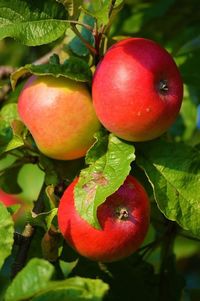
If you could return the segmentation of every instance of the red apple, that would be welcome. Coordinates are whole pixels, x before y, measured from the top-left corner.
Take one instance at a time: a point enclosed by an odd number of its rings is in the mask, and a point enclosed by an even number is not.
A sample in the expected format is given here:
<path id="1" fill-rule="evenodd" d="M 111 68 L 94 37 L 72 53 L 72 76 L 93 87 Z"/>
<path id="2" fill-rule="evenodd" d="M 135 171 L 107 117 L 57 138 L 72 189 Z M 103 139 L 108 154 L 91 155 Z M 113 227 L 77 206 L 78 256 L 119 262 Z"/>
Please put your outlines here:
<path id="1" fill-rule="evenodd" d="M 61 160 L 69 160 L 78 158 L 84 156 L 89 147 L 93 144 L 94 140 L 93 134 L 99 129 L 100 125 L 95 113 L 89 92 L 85 84 L 67 79 L 63 77 L 56 78 L 52 76 L 43 76 L 37 77 L 33 76 L 28 80 L 19 97 L 18 107 L 19 115 L 24 123 L 30 131 L 40 151 L 49 157 Z"/>
<path id="2" fill-rule="evenodd" d="M 117 43 L 110 48 L 98 65 L 93 79 L 92 90 L 93 101 L 96 113 L 101 122 L 107 129 L 123 139 L 130 141 L 143 141 L 150 140 L 159 136 L 167 130 L 175 120 L 180 109 L 183 93 L 183 86 L 181 77 L 177 67 L 170 54 L 163 48 L 153 41 L 142 38 L 128 38 Z"/>
<path id="3" fill-rule="evenodd" d="M 129 175 L 122 186 L 113 194 L 107 198 L 105 202 L 98 207 L 97 214 L 101 229 L 96 229 L 83 219 L 79 215 L 75 208 L 74 199 L 74 188 L 78 180 L 79 179 L 75 179 L 66 190 L 61 199 L 58 210 L 58 222 L 60 230 L 67 242 L 80 254 L 92 260 L 96 261 L 109 262 L 119 260 L 133 253 L 142 243 L 148 230 L 150 211 L 148 197 L 143 187 L 136 179 Z"/>

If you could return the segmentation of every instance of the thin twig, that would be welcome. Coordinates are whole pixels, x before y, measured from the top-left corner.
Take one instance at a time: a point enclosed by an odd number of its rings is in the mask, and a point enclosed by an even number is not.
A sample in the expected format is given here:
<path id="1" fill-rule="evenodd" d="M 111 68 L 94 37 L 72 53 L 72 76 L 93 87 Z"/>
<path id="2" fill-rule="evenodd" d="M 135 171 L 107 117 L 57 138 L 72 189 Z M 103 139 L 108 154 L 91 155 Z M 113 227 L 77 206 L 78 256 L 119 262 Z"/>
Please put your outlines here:
<path id="1" fill-rule="evenodd" d="M 163 235 L 161 238 L 157 239 L 152 242 L 147 244 L 148 245 L 145 245 L 138 250 L 138 252 L 141 252 L 147 249 L 149 249 L 153 247 L 158 245 L 162 240 L 164 237 Z"/>
<path id="2" fill-rule="evenodd" d="M 80 33 L 76 27 L 76 25 L 74 24 L 72 24 L 71 27 L 74 32 L 81 40 L 90 51 L 93 55 L 97 55 L 97 50 L 89 43 L 88 42 Z"/>
<path id="3" fill-rule="evenodd" d="M 93 27 L 89 25 L 78 21 L 72 20 L 67 20 L 69 23 L 82 26 L 83 27 L 88 30 L 88 31 L 93 32 Z"/>
<path id="4" fill-rule="evenodd" d="M 112 0 L 111 3 L 109 10 L 108 17 L 109 15 L 109 19 L 110 18 L 116 2 L 116 0 Z"/>
<path id="5" fill-rule="evenodd" d="M 168 288 L 166 284 L 166 280 L 168 277 L 169 276 L 168 271 L 169 260 L 173 253 L 173 247 L 175 239 L 177 232 L 177 226 L 175 223 L 171 222 L 169 222 L 169 225 L 166 233 L 165 238 L 163 241 L 161 252 L 161 260 L 160 271 L 159 291 L 159 295 L 160 299 L 158 300 L 167 300 L 163 297 L 166 296 L 167 296 L 166 291 Z"/>

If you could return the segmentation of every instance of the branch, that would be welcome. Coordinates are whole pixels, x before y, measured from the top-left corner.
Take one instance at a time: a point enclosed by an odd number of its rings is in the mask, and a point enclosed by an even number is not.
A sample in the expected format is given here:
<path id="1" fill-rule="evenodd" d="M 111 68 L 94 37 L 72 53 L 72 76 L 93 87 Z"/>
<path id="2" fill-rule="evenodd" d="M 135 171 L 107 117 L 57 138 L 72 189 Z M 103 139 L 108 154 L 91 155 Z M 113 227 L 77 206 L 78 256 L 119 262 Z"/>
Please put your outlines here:
<path id="1" fill-rule="evenodd" d="M 109 15 L 109 19 L 110 18 L 116 2 L 116 0 L 112 0 L 111 3 L 109 10 L 108 17 Z"/>
<path id="2" fill-rule="evenodd" d="M 90 51 L 93 55 L 97 55 L 97 50 L 89 43 L 88 42 L 80 33 L 76 27 L 76 25 L 74 24 L 72 24 L 71 27 L 74 32 L 81 40 Z"/>
<path id="3" fill-rule="evenodd" d="M 28 223 L 26 225 L 22 234 L 16 233 L 15 232 L 14 239 L 14 244 L 19 246 L 18 247 L 18 251 L 15 260 L 14 264 L 13 264 L 11 277 L 14 278 L 17 274 L 25 265 L 27 259 L 28 253 L 30 246 L 35 230 L 35 229 L 32 225 Z M 43 197 L 45 190 L 46 187 L 43 183 L 43 185 L 38 198 L 34 205 L 33 211 L 36 215 L 42 212 L 44 208 Z"/>
<path id="4" fill-rule="evenodd" d="M 169 264 L 169 260 L 173 253 L 173 247 L 175 239 L 177 232 L 177 225 L 173 222 L 169 222 L 169 225 L 166 234 L 165 238 L 161 247 L 161 258 L 160 273 L 159 290 L 159 297 L 162 298 L 158 300 L 167 300 L 166 297 L 164 298 L 163 296 L 167 296 L 167 292 L 168 288 L 166 283 L 168 282 L 166 280 L 169 276 L 168 268 Z"/>
<path id="5" fill-rule="evenodd" d="M 82 26 L 83 27 L 88 30 L 88 31 L 93 32 L 93 27 L 87 24 L 77 21 L 73 20 L 69 20 L 69 23 Z"/>
<path id="6" fill-rule="evenodd" d="M 20 270 L 24 267 L 27 257 L 29 248 L 31 243 L 32 237 L 34 233 L 34 228 L 29 224 L 27 224 L 24 229 L 20 238 L 19 240 L 19 236 L 15 235 L 14 239 L 18 238 L 16 243 L 15 244 L 20 243 L 17 255 L 15 259 L 15 261 L 12 268 L 12 272 L 11 277 L 14 278 Z"/>

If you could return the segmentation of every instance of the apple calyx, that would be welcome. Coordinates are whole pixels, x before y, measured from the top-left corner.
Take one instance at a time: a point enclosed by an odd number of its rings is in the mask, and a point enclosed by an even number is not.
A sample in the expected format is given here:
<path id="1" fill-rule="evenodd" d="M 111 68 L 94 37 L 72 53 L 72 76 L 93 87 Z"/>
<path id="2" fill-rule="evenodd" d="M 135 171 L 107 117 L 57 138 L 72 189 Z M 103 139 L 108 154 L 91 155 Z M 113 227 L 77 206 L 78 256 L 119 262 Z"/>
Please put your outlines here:
<path id="1" fill-rule="evenodd" d="M 166 80 L 160 80 L 159 85 L 159 92 L 163 94 L 166 94 L 169 90 L 168 81 Z"/>
<path id="2" fill-rule="evenodd" d="M 127 208 L 123 207 L 118 207 L 115 212 L 116 215 L 119 220 L 123 221 L 128 220 L 129 216 L 129 212 L 128 212 Z"/>

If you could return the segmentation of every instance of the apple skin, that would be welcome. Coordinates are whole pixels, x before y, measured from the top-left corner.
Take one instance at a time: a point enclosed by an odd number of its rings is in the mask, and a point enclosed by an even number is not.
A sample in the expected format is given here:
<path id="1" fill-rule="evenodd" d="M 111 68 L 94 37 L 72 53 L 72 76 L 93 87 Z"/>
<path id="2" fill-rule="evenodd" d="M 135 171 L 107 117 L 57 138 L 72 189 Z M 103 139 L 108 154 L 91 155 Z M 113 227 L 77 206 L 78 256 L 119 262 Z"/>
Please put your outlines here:
<path id="1" fill-rule="evenodd" d="M 40 151 L 47 156 L 55 159 L 64 160 L 70 160 L 79 158 L 85 155 L 88 149 L 94 143 L 94 133 L 99 130 L 100 124 L 94 110 L 90 94 L 85 84 L 67 79 L 63 77 L 56 78 L 52 76 L 31 76 L 20 93 L 18 104 L 18 111 L 20 117 L 31 133 Z"/>
<path id="2" fill-rule="evenodd" d="M 129 175 L 121 187 L 113 194 L 107 198 L 105 202 L 98 207 L 97 214 L 101 229 L 96 229 L 83 219 L 80 217 L 75 208 L 73 191 L 78 179 L 77 177 L 65 191 L 61 199 L 58 210 L 58 224 L 61 232 L 68 244 L 80 254 L 94 261 L 110 262 L 122 259 L 132 254 L 142 243 L 148 230 L 150 215 L 149 199 L 142 185 L 133 177 Z"/>
<path id="3" fill-rule="evenodd" d="M 96 113 L 99 119 L 104 126 L 119 137 L 129 141 L 145 141 L 153 139 L 161 135 L 173 124 L 177 116 L 181 106 L 183 94 L 183 83 L 178 69 L 170 54 L 163 48 L 153 41 L 142 38 L 128 38 L 117 43 L 110 48 L 98 65 L 94 75 L 92 86 L 92 93 L 93 101 Z"/>
<path id="4" fill-rule="evenodd" d="M 18 204 L 22 205 L 21 204 L 21 202 L 15 195 L 9 194 L 5 192 L 1 189 L 0 190 L 0 201 L 3 202 L 6 207 Z"/>
<path id="5" fill-rule="evenodd" d="M 14 221 L 17 221 L 22 215 L 25 211 L 25 204 L 16 196 L 15 195 L 4 192 L 1 188 L 0 190 L 0 202 L 1 202 L 7 207 L 14 205 L 19 205 L 21 206 L 17 212 L 12 216 Z"/>

